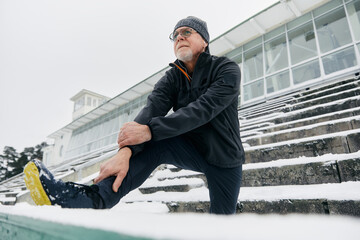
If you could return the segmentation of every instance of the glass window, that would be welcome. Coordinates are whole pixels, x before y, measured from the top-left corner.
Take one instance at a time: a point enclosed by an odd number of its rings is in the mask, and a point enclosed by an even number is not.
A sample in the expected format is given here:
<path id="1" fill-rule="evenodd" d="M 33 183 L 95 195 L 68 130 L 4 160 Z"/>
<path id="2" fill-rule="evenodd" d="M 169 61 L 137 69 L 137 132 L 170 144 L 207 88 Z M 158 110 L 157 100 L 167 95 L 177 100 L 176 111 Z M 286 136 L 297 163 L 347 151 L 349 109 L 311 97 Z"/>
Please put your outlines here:
<path id="1" fill-rule="evenodd" d="M 357 44 L 357 45 L 359 53 L 360 55 L 360 43 Z"/>
<path id="2" fill-rule="evenodd" d="M 264 83 L 263 79 L 259 79 L 261 80 L 256 81 L 245 86 L 244 87 L 244 101 L 245 101 L 265 95 L 264 94 Z"/>
<path id="3" fill-rule="evenodd" d="M 359 41 L 360 39 L 360 0 L 358 0 L 348 4 L 347 5 L 347 9 L 351 26 L 356 40 Z"/>
<path id="4" fill-rule="evenodd" d="M 311 18 L 311 13 L 308 13 L 304 15 L 295 19 L 287 24 L 287 29 L 290 30 L 308 21 L 311 21 L 312 17 Z"/>
<path id="5" fill-rule="evenodd" d="M 243 46 L 245 52 L 245 50 L 248 50 L 256 46 L 261 44 L 262 42 L 262 37 L 258 37 L 258 38 L 251 41 Z"/>
<path id="6" fill-rule="evenodd" d="M 316 17 L 322 14 L 339 6 L 342 4 L 342 0 L 333 0 L 328 3 L 314 10 L 314 16 Z"/>
<path id="7" fill-rule="evenodd" d="M 285 25 L 282 26 L 264 35 L 264 39 L 265 41 L 270 39 L 279 35 L 285 31 Z"/>
<path id="8" fill-rule="evenodd" d="M 87 106 L 91 106 L 92 101 L 91 97 L 87 97 Z"/>
<path id="9" fill-rule="evenodd" d="M 270 41 L 265 44 L 266 68 L 266 73 L 271 73 L 282 69 L 288 66 L 288 60 L 287 47 L 285 34 L 283 34 L 283 35 L 274 39 Z"/>
<path id="10" fill-rule="evenodd" d="M 258 46 L 258 47 L 252 49 L 246 52 L 245 51 L 244 58 L 244 83 L 254 80 L 262 76 L 263 76 L 263 59 L 262 46 Z"/>
<path id="11" fill-rule="evenodd" d="M 93 99 L 93 107 L 96 107 L 97 105 L 97 99 Z"/>
<path id="12" fill-rule="evenodd" d="M 84 106 L 84 96 L 80 98 L 81 99 L 76 100 L 74 107 L 74 111 L 78 110 L 79 109 Z"/>
<path id="13" fill-rule="evenodd" d="M 234 61 L 239 64 L 240 63 L 242 62 L 242 48 L 240 48 L 242 47 L 238 48 L 234 50 L 227 54 L 226 55 L 228 58 Z"/>
<path id="14" fill-rule="evenodd" d="M 317 50 L 314 31 L 312 22 L 310 22 L 300 27 L 293 30 L 289 31 L 288 35 L 291 60 L 292 64 L 296 64 L 309 58 L 314 57 L 317 55 Z"/>
<path id="15" fill-rule="evenodd" d="M 309 62 L 299 66 L 293 68 L 292 73 L 293 71 L 293 78 L 294 84 L 299 84 L 309 80 L 318 78 L 321 76 L 320 69 L 319 61 L 318 60 L 314 60 L 314 61 Z"/>
<path id="16" fill-rule="evenodd" d="M 266 77 L 266 81 L 267 93 L 272 93 L 289 87 L 290 85 L 290 80 L 289 73 L 290 72 L 286 71 L 267 78 Z"/>
<path id="17" fill-rule="evenodd" d="M 319 42 L 321 53 L 325 53 L 331 50 L 338 48 L 352 42 L 348 24 L 346 18 L 344 9 L 342 7 L 335 10 L 315 20 Z"/>
<path id="18" fill-rule="evenodd" d="M 343 50 L 339 51 L 328 55 L 322 58 L 323 63 L 325 72 L 325 74 L 329 74 L 337 71 L 352 67 L 357 65 L 356 56 L 355 57 L 354 47 L 350 47 Z"/>

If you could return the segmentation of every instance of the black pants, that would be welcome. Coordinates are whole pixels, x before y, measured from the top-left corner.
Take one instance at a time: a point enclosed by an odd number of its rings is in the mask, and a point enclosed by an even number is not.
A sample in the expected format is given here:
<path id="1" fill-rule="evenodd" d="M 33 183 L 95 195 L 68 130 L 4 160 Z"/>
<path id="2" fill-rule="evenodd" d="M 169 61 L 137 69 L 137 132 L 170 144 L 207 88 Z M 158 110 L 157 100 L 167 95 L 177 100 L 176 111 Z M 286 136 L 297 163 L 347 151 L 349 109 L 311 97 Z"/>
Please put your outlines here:
<path id="1" fill-rule="evenodd" d="M 130 164 L 128 174 L 124 179 L 117 193 L 112 190 L 112 185 L 116 177 L 110 177 L 98 183 L 99 191 L 105 202 L 106 208 L 110 208 L 117 204 L 123 196 L 140 186 L 146 180 L 156 167 L 162 164 L 171 164 L 184 169 L 191 170 L 204 173 L 207 178 L 210 198 L 210 212 L 218 214 L 230 214 L 235 213 L 241 182 L 242 174 L 242 166 L 231 168 L 221 168 L 208 164 L 204 158 L 200 155 L 193 145 L 189 143 L 181 136 L 161 141 L 149 143 L 143 151 L 130 159 Z"/>

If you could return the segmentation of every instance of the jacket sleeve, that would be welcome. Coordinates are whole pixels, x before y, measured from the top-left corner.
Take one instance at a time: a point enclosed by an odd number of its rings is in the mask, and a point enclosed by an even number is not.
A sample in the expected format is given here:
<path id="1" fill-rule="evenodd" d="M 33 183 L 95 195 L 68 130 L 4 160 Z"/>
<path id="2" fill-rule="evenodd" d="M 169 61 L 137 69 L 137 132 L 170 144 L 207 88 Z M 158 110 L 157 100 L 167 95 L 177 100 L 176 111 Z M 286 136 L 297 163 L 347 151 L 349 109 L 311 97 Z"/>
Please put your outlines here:
<path id="1" fill-rule="evenodd" d="M 210 121 L 231 104 L 235 99 L 237 100 L 239 94 L 240 80 L 240 70 L 237 64 L 231 61 L 227 61 L 219 66 L 216 72 L 215 79 L 205 93 L 201 95 L 198 99 L 192 102 L 186 106 L 179 109 L 170 115 L 166 116 L 153 116 L 148 124 L 153 132 L 152 139 L 156 141 L 172 137 L 186 133 L 203 125 Z"/>
<path id="2" fill-rule="evenodd" d="M 143 108 L 135 118 L 134 121 L 140 124 L 144 124 L 144 125 L 148 124 L 153 117 L 165 116 L 173 106 L 174 88 L 170 82 L 169 83 L 170 79 L 167 74 L 163 77 L 156 83 L 152 92 L 148 97 L 146 106 Z M 143 150 L 145 143 L 141 144 L 128 146 L 131 150 L 133 156 L 137 154 Z"/>

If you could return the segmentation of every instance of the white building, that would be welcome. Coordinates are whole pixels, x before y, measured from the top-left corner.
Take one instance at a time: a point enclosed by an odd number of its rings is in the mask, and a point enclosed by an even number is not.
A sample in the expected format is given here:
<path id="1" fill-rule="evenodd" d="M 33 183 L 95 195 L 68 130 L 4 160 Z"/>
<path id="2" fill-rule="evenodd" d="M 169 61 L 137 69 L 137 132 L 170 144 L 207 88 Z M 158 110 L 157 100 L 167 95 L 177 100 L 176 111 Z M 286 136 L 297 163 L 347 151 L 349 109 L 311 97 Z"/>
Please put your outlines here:
<path id="1" fill-rule="evenodd" d="M 74 102 L 74 105 L 72 117 L 73 121 L 92 111 L 93 110 L 103 104 L 111 98 L 89 91 L 90 90 L 83 89 L 71 98 L 70 100 Z M 54 139 L 54 144 L 51 145 L 43 149 L 43 157 L 44 161 L 48 166 L 55 165 L 64 161 L 65 157 L 65 151 L 67 148 L 72 135 L 72 131 L 67 131 L 69 132 L 64 132 L 59 135 L 55 133 L 48 137 Z"/>
<path id="2" fill-rule="evenodd" d="M 88 90 L 83 89 L 78 93 L 70 99 L 74 102 L 74 106 L 72 118 L 74 120 L 82 116 L 91 111 L 97 107 L 101 105 L 110 99 L 110 98 L 90 91 Z"/>
<path id="3" fill-rule="evenodd" d="M 226 56 L 238 63 L 242 72 L 239 106 L 246 106 L 273 98 L 303 88 L 339 78 L 358 74 L 360 67 L 360 0 L 282 0 L 236 26 L 210 42 L 210 51 L 213 55 Z M 46 164 L 52 165 L 65 161 L 70 161 L 78 157 L 116 147 L 117 132 L 122 124 L 133 119 L 146 102 L 146 98 L 153 88 L 154 84 L 160 79 L 169 68 L 166 67 L 126 91 L 96 107 L 93 103 L 97 94 L 84 90 L 71 99 L 75 102 L 73 121 L 48 137 L 54 139 L 54 144 L 44 150 L 44 160 Z M 88 100 L 89 95 L 92 100 Z"/>

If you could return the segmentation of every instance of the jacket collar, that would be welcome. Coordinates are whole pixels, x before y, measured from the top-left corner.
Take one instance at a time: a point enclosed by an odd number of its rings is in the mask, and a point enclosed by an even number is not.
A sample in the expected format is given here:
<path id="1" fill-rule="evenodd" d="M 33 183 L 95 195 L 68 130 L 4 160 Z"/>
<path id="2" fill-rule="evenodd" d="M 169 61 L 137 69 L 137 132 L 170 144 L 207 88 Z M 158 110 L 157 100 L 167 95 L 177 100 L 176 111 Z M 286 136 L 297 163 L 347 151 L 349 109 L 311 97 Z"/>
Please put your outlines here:
<path id="1" fill-rule="evenodd" d="M 208 62 L 211 58 L 210 52 L 206 51 L 200 54 L 195 66 L 194 73 L 195 71 L 195 70 L 201 67 Z M 175 62 L 169 64 L 169 66 L 178 68 L 187 78 L 190 82 L 191 81 L 191 77 L 188 75 L 187 70 L 184 63 L 181 61 L 177 59 L 176 58 Z"/>

